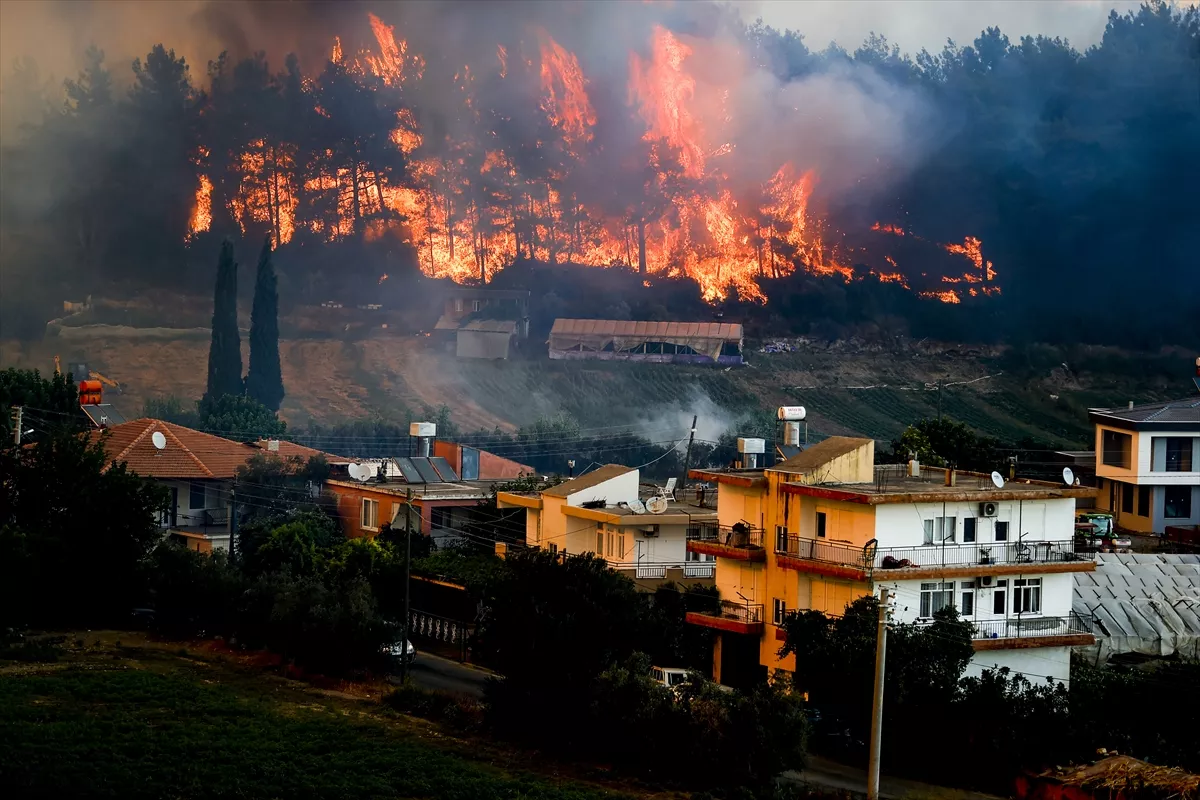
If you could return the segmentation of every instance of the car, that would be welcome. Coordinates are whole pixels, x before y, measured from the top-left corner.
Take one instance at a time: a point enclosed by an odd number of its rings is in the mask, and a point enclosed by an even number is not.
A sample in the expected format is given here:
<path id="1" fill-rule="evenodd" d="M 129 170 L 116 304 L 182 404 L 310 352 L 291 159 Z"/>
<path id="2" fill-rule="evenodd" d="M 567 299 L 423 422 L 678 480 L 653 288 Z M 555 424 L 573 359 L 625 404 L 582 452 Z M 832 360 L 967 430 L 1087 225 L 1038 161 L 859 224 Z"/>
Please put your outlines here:
<path id="1" fill-rule="evenodd" d="M 382 649 L 382 653 L 388 660 L 390 666 L 395 666 L 410 665 L 415 661 L 417 654 L 416 649 L 409 640 L 402 641 L 398 640 L 390 644 L 384 645 Z"/>

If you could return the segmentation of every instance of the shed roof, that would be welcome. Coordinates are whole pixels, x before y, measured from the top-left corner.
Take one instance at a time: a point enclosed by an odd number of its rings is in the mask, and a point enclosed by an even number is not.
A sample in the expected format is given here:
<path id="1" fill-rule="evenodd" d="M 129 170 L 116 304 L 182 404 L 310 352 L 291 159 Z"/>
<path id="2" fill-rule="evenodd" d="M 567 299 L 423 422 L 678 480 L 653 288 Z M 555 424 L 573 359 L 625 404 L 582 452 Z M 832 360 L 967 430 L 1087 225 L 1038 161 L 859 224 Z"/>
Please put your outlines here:
<path id="1" fill-rule="evenodd" d="M 514 334 L 516 330 L 516 321 L 510 320 L 475 319 L 460 327 L 459 330 L 492 333 Z"/>
<path id="2" fill-rule="evenodd" d="M 1094 422 L 1119 422 L 1150 426 L 1175 423 L 1193 423 L 1200 426 L 1200 396 L 1170 401 L 1137 405 L 1130 408 L 1091 409 L 1090 414 Z"/>
<path id="3" fill-rule="evenodd" d="M 565 498 L 572 494 L 594 487 L 606 481 L 634 471 L 634 469 L 622 465 L 610 464 L 598 468 L 593 471 L 545 490 L 541 493 L 548 496 Z"/>
<path id="4" fill-rule="evenodd" d="M 743 325 L 736 323 L 658 321 L 633 321 L 559 318 L 554 321 L 550 336 L 563 335 L 604 335 L 638 337 L 652 339 L 658 337 L 681 338 L 711 338 L 726 341 L 743 339 Z"/>
<path id="5" fill-rule="evenodd" d="M 330 465 L 342 465 L 351 463 L 352 459 L 312 448 L 289 441 L 277 440 L 277 449 L 271 449 L 271 440 L 259 440 L 250 444 L 255 447 L 268 452 L 276 454 L 282 458 L 299 457 L 305 459 L 318 456 L 324 458 Z"/>
<path id="6" fill-rule="evenodd" d="M 839 436 L 830 436 L 824 440 L 773 466 L 772 470 L 788 473 L 802 473 L 811 471 L 820 467 L 839 457 L 871 444 L 872 440 L 864 438 Z"/>

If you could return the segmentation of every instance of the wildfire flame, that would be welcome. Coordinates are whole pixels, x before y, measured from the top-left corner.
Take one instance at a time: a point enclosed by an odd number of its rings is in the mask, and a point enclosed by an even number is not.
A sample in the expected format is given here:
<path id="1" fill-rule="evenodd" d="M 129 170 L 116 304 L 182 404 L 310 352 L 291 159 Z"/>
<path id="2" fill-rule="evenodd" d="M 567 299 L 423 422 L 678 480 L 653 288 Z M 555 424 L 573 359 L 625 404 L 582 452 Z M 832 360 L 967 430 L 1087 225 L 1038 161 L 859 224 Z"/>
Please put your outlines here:
<path id="1" fill-rule="evenodd" d="M 400 109 L 389 139 L 407 157 L 406 171 L 397 178 L 370 164 L 338 161 L 332 151 L 315 154 L 315 164 L 298 164 L 298 148 L 264 139 L 251 142 L 243 153 L 229 153 L 239 180 L 221 203 L 244 234 L 250 227 L 269 227 L 278 246 L 300 235 L 332 242 L 358 233 L 369 241 L 390 235 L 413 248 L 420 269 L 431 277 L 485 281 L 516 258 L 602 267 L 625 265 L 654 275 L 691 277 L 709 301 L 724 299 L 734 290 L 743 298 L 766 302 L 758 279 L 792 274 L 797 268 L 850 281 L 856 276 L 836 245 L 827 245 L 824 225 L 812 209 L 818 174 L 787 162 L 759 187 L 733 181 L 722 171 L 735 147 L 725 127 L 734 120 L 727 87 L 700 86 L 689 70 L 696 48 L 662 26 L 653 29 L 647 56 L 630 55 L 629 102 L 645 124 L 646 162 L 629 165 L 645 174 L 643 197 L 623 198 L 624 210 L 587 204 L 568 187 L 562 165 L 549 167 L 538 179 L 520 174 L 516 154 L 467 140 L 432 142 L 440 156 L 426 153 L 427 136 L 409 108 Z M 539 107 L 576 163 L 588 158 L 598 115 L 587 93 L 588 81 L 577 57 L 542 30 L 538 30 L 539 63 L 497 44 L 496 60 L 481 63 L 504 79 L 521 70 L 541 92 Z M 335 37 L 329 59 L 353 76 L 376 78 L 373 89 L 402 87 L 424 78 L 425 60 L 379 16 L 367 15 L 376 47 L 352 55 Z M 977 271 L 945 282 L 979 283 L 978 293 L 998 294 L 991 263 L 983 260 L 980 240 L 968 236 L 962 245 L 942 246 L 971 260 Z M 201 174 L 189 227 L 192 237 L 213 225 L 213 181 Z M 474 92 L 479 64 L 461 66 L 453 78 L 467 118 L 479 124 L 483 118 Z M 909 285 L 894 259 L 887 256 L 892 271 L 872 271 L 880 281 Z M 961 302 L 958 292 L 949 289 L 920 293 L 947 303 Z M 896 225 L 876 223 L 871 230 L 920 239 Z M 313 100 L 316 113 L 330 116 Z"/>

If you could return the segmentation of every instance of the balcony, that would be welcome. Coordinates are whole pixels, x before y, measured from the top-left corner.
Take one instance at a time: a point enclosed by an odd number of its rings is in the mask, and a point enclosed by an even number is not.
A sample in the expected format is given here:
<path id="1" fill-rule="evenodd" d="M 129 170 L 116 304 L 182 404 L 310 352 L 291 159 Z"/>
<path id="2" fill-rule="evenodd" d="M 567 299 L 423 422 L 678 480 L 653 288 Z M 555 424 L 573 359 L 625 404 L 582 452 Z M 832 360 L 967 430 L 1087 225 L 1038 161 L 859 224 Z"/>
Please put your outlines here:
<path id="1" fill-rule="evenodd" d="M 858 547 L 788 534 L 776 536 L 776 551 L 782 567 L 862 580 L 875 570 L 906 578 L 933 576 L 1021 573 L 1029 565 L 1037 565 L 1042 572 L 1090 571 L 1095 566 L 1088 556 L 1077 550 L 1075 540 L 1033 542 L 957 543 L 934 544 L 902 548 Z"/>
<path id="2" fill-rule="evenodd" d="M 1008 649 L 1053 646 L 1085 646 L 1094 644 L 1092 617 L 1070 612 L 1067 616 L 1051 617 L 1028 615 L 1005 619 L 974 622 L 973 643 L 975 650 Z"/>
<path id="3" fill-rule="evenodd" d="M 689 526 L 687 533 L 687 551 L 740 560 L 761 562 L 765 561 L 764 532 L 762 528 L 753 527 L 742 521 L 731 526 L 714 523 L 702 523 Z"/>
<path id="4" fill-rule="evenodd" d="M 744 602 L 720 601 L 707 611 L 689 611 L 686 615 L 686 622 L 726 632 L 755 635 L 760 635 L 763 630 L 763 605 Z"/>

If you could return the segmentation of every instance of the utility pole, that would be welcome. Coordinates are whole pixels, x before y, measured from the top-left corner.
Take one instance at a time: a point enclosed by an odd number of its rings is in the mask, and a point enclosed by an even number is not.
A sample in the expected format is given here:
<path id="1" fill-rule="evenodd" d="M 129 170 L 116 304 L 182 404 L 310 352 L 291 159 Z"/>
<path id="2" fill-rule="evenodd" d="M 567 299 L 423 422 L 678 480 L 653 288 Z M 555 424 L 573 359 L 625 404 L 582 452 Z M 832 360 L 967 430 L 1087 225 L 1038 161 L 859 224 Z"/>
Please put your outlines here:
<path id="1" fill-rule="evenodd" d="M 237 538 L 237 507 L 236 494 L 237 478 L 235 477 L 231 486 L 230 493 L 229 525 L 230 535 L 230 552 L 231 560 L 235 560 L 239 554 L 236 542 Z"/>
<path id="2" fill-rule="evenodd" d="M 686 487 L 688 475 L 690 467 L 690 459 L 697 425 L 698 415 L 694 415 L 692 421 L 686 453 L 684 469 L 680 487 L 681 493 Z"/>
<path id="3" fill-rule="evenodd" d="M 12 409 L 14 422 L 13 435 L 13 441 L 15 445 L 20 445 L 23 421 L 23 406 L 13 406 Z"/>
<path id="4" fill-rule="evenodd" d="M 410 608 L 411 558 L 411 539 L 412 535 L 411 514 L 412 490 L 409 486 L 406 495 L 406 520 L 405 524 L 406 538 L 406 560 L 404 606 L 404 618 L 401 629 L 402 633 L 402 640 L 401 673 L 402 681 L 406 681 L 408 676 Z"/>
<path id="5" fill-rule="evenodd" d="M 880 763 L 885 666 L 888 603 L 889 599 L 889 590 L 884 586 L 881 590 L 877 631 L 877 646 L 869 760 L 867 780 L 867 800 L 879 800 Z"/>

